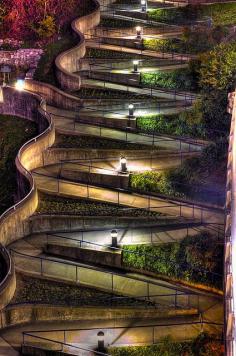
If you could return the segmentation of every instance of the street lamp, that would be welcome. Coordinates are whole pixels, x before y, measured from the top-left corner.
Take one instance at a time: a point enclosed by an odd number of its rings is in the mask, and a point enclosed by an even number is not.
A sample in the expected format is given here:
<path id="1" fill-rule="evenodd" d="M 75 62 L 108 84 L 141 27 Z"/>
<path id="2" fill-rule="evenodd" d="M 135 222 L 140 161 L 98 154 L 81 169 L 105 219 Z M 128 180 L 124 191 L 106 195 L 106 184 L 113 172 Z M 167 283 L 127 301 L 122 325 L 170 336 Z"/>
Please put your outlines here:
<path id="1" fill-rule="evenodd" d="M 129 116 L 129 118 L 133 118 L 134 116 L 134 105 L 133 104 L 129 104 L 129 108 L 128 106 L 129 110 L 128 118 Z"/>
<path id="2" fill-rule="evenodd" d="M 23 91 L 25 88 L 25 81 L 23 79 L 19 79 L 16 81 L 15 88 L 19 91 Z"/>
<path id="3" fill-rule="evenodd" d="M 133 71 L 134 73 L 138 73 L 138 68 L 139 60 L 133 60 Z"/>
<path id="4" fill-rule="evenodd" d="M 121 173 L 126 173 L 127 171 L 127 159 L 125 157 L 121 157 L 120 160 L 120 169 Z"/>
<path id="5" fill-rule="evenodd" d="M 145 0 L 141 0 L 141 8 L 142 12 L 146 12 L 147 10 L 147 1 Z"/>
<path id="6" fill-rule="evenodd" d="M 117 247 L 117 243 L 118 245 L 117 240 L 118 234 L 117 230 L 113 229 L 111 232 L 111 236 L 112 242 L 111 246 L 113 247 Z"/>
<path id="7" fill-rule="evenodd" d="M 141 39 L 143 37 L 141 36 L 142 28 L 139 26 L 137 26 L 136 29 L 136 35 L 137 39 Z"/>
<path id="8" fill-rule="evenodd" d="M 97 334 L 98 340 L 98 350 L 99 352 L 103 352 L 105 350 L 104 343 L 104 333 L 103 331 L 99 331 Z"/>

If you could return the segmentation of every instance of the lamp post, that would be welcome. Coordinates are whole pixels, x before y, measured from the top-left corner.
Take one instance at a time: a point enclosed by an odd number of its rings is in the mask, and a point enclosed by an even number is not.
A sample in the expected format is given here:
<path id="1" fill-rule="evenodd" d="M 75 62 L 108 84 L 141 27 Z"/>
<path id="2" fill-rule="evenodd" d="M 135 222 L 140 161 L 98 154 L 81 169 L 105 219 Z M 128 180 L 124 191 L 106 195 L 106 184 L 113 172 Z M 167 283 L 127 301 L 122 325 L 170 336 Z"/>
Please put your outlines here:
<path id="1" fill-rule="evenodd" d="M 112 242 L 111 246 L 113 247 L 117 247 L 118 243 L 117 241 L 118 233 L 116 229 L 113 229 L 111 232 L 111 238 Z"/>
<path id="2" fill-rule="evenodd" d="M 98 340 L 98 346 L 97 350 L 100 352 L 101 352 L 105 351 L 104 342 L 104 333 L 103 331 L 99 331 L 97 334 Z"/>
<path id="3" fill-rule="evenodd" d="M 137 26 L 136 29 L 136 37 L 137 39 L 141 39 L 142 37 L 141 32 L 142 34 L 142 28 L 139 26 Z"/>
<path id="4" fill-rule="evenodd" d="M 129 110 L 128 118 L 129 116 L 129 118 L 133 118 L 134 116 L 134 105 L 133 104 L 129 104 L 129 108 L 128 106 Z"/>
<path id="5" fill-rule="evenodd" d="M 134 73 L 138 73 L 138 68 L 139 60 L 133 60 L 133 71 Z"/>
<path id="6" fill-rule="evenodd" d="M 125 157 L 121 157 L 120 160 L 120 169 L 121 173 L 126 173 L 127 171 L 127 159 Z"/>
<path id="7" fill-rule="evenodd" d="M 142 12 L 146 12 L 147 10 L 147 1 L 145 0 L 141 0 L 141 8 Z"/>

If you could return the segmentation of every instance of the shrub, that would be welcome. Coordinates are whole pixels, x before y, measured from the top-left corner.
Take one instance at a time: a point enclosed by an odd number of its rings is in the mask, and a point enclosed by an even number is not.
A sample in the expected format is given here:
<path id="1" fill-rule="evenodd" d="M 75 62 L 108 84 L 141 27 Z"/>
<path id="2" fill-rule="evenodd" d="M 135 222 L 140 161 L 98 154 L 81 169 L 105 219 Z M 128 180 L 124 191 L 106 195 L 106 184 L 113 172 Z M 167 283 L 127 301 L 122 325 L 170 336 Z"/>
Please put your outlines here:
<path id="1" fill-rule="evenodd" d="M 181 241 L 170 243 L 155 245 L 133 245 L 125 246 L 124 250 L 122 253 L 122 262 L 124 266 L 131 267 L 138 269 L 149 271 L 175 278 L 197 283 L 200 283 L 220 288 L 222 288 L 222 277 L 223 255 L 222 245 L 216 244 L 215 238 L 206 232 L 193 237 L 186 237 Z"/>

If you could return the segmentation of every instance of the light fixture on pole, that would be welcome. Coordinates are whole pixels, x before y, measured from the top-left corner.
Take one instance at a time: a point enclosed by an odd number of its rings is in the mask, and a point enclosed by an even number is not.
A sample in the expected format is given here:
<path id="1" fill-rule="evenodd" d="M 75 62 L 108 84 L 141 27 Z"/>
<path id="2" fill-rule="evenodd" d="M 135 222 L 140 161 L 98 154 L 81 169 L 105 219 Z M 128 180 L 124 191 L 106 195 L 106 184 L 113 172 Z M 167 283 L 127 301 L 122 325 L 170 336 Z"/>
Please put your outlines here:
<path id="1" fill-rule="evenodd" d="M 133 104 L 129 104 L 129 108 L 128 106 L 129 112 L 128 117 L 131 118 L 135 117 L 134 116 L 134 105 Z"/>
<path id="2" fill-rule="evenodd" d="M 121 157 L 120 160 L 120 169 L 121 173 L 127 173 L 127 159 L 125 157 Z"/>
<path id="3" fill-rule="evenodd" d="M 141 0 L 141 8 L 142 12 L 146 12 L 147 10 L 147 1 L 145 0 Z"/>
<path id="4" fill-rule="evenodd" d="M 138 73 L 138 68 L 139 60 L 133 60 L 133 71 L 134 73 Z"/>
<path id="5" fill-rule="evenodd" d="M 104 333 L 103 331 L 99 331 L 97 334 L 98 340 L 98 346 L 97 350 L 100 352 L 101 352 L 105 351 L 104 340 Z"/>
<path id="6" fill-rule="evenodd" d="M 113 247 L 117 247 L 118 243 L 117 241 L 118 233 L 116 229 L 113 229 L 111 232 L 111 238 L 112 242 L 111 246 Z"/>
<path id="7" fill-rule="evenodd" d="M 142 28 L 139 26 L 137 26 L 136 29 L 136 35 L 137 39 L 141 39 L 142 37 Z"/>

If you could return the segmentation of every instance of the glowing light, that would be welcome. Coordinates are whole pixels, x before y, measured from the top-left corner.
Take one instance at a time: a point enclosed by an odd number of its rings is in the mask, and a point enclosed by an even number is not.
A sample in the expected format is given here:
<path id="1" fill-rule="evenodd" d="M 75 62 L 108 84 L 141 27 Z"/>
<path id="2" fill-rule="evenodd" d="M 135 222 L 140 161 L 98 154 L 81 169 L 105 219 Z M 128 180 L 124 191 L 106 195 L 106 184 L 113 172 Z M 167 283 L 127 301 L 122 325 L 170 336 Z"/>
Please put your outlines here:
<path id="1" fill-rule="evenodd" d="M 117 238 L 118 234 L 117 229 L 116 231 L 115 229 L 111 231 L 111 236 L 112 242 L 111 246 L 113 247 L 117 247 Z"/>
<path id="2" fill-rule="evenodd" d="M 134 105 L 133 104 L 129 104 L 129 108 L 128 106 L 129 110 L 129 115 L 127 116 L 131 117 L 134 117 Z"/>
<path id="3" fill-rule="evenodd" d="M 23 91 L 25 88 L 25 81 L 22 79 L 18 79 L 15 85 L 15 88 L 19 91 Z"/>
<path id="4" fill-rule="evenodd" d="M 137 73 L 138 71 L 138 67 L 139 61 L 137 60 L 133 60 L 133 72 Z"/>
<path id="5" fill-rule="evenodd" d="M 98 350 L 99 352 L 103 352 L 105 350 L 104 343 L 104 333 L 103 331 L 99 331 L 97 334 L 98 340 Z"/>

